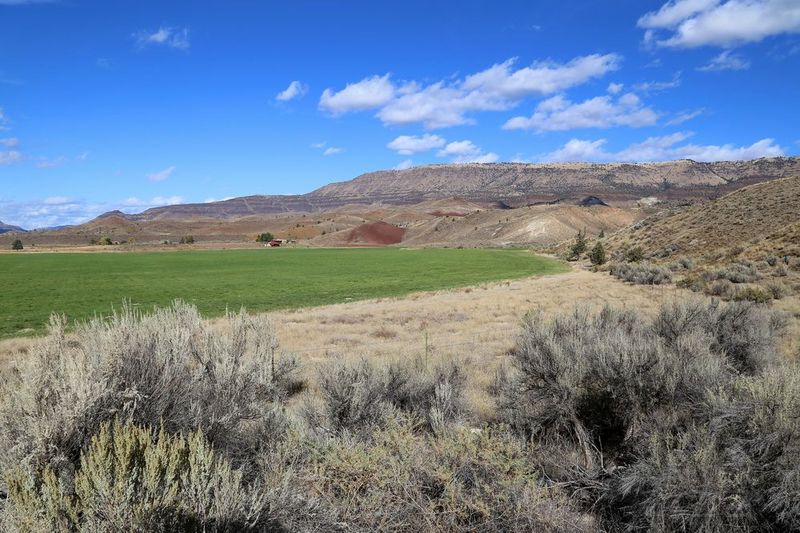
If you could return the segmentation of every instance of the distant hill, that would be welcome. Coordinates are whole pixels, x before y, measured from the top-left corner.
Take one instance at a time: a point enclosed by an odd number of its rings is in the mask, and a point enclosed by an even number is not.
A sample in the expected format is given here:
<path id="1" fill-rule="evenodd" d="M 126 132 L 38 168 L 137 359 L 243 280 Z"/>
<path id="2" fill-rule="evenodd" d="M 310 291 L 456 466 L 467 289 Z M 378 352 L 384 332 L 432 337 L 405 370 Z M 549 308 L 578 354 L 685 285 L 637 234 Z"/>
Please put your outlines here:
<path id="1" fill-rule="evenodd" d="M 781 157 L 744 161 L 705 163 L 687 160 L 653 163 L 611 163 L 529 164 L 520 163 L 435 165 L 367 173 L 348 181 L 330 184 L 304 195 L 272 196 L 249 196 L 211 203 L 174 205 L 149 209 L 141 214 L 124 216 L 132 220 L 187 219 L 202 217 L 229 219 L 268 214 L 323 211 L 351 204 L 368 204 L 411 205 L 425 201 L 458 197 L 490 207 L 502 203 L 512 207 L 542 203 L 576 203 L 588 196 L 596 196 L 611 205 L 624 205 L 645 197 L 655 197 L 662 200 L 708 199 L 718 197 L 748 184 L 800 174 L 800 158 Z"/>
<path id="2" fill-rule="evenodd" d="M 713 201 L 679 210 L 667 211 L 641 221 L 628 228 L 622 230 L 611 237 L 610 244 L 615 247 L 642 246 L 649 254 L 709 256 L 736 251 L 753 258 L 762 258 L 766 255 L 785 256 L 800 256 L 800 175 L 794 177 L 776 180 L 745 187 Z"/>
<path id="3" fill-rule="evenodd" d="M 22 232 L 27 231 L 22 228 L 17 226 L 6 224 L 1 221 L 0 222 L 0 234 L 12 232 Z"/>

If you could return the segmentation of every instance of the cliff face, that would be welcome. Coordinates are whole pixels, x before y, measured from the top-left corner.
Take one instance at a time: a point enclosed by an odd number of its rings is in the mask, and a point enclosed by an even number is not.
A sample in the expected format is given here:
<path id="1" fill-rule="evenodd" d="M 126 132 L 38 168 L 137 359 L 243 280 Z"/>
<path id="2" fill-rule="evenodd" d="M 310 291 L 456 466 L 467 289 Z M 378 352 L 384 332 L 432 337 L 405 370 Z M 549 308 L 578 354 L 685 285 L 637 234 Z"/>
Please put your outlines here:
<path id="1" fill-rule="evenodd" d="M 382 203 L 396 205 L 407 205 L 429 200 L 457 197 L 486 204 L 504 202 L 512 206 L 559 201 L 578 201 L 588 196 L 597 196 L 607 202 L 623 202 L 651 196 L 667 199 L 714 198 L 746 185 L 768 180 L 800 174 L 800 158 L 771 158 L 749 161 L 703 163 L 687 160 L 657 163 L 619 163 L 531 164 L 511 163 L 489 164 L 439 165 L 415 167 L 411 169 L 371 172 L 349 181 L 329 184 L 305 195 L 279 196 L 247 196 L 219 202 L 168 206 L 148 210 L 141 214 L 131 216 L 135 220 L 156 220 L 162 218 L 188 219 L 197 217 L 236 218 L 254 215 L 319 211 L 351 204 Z"/>

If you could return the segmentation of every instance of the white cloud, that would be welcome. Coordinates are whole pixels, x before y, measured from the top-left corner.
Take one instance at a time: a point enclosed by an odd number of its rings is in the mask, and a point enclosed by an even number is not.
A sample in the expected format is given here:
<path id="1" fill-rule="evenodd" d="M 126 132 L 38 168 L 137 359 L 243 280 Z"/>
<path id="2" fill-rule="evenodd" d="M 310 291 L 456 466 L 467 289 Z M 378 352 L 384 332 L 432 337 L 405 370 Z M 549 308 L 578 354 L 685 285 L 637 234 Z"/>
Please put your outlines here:
<path id="1" fill-rule="evenodd" d="M 795 0 L 670 0 L 657 11 L 647 13 L 639 19 L 638 26 L 646 30 L 644 41 L 667 47 L 696 47 L 708 45 L 724 47 L 730 47 L 750 42 L 758 42 L 770 36 L 792 33 L 800 33 L 800 4 Z"/>
<path id="2" fill-rule="evenodd" d="M 320 141 L 322 142 L 314 143 L 310 146 L 313 148 L 320 149 L 325 147 L 327 143 L 327 141 Z"/>
<path id="3" fill-rule="evenodd" d="M 571 139 L 561 148 L 543 156 L 541 159 L 544 162 L 572 162 L 595 161 L 605 160 L 609 159 L 609 154 L 603 150 L 603 146 L 606 142 L 605 138 L 594 141 Z"/>
<path id="4" fill-rule="evenodd" d="M 15 202 L 0 200 L 0 210 L 3 214 L 3 221 L 29 229 L 42 228 L 83 223 L 109 211 L 118 210 L 128 213 L 140 212 L 153 207 L 182 203 L 186 200 L 181 196 L 157 197 L 149 199 L 141 199 L 134 197 L 119 201 L 111 202 L 96 202 L 59 196 L 54 196 L 39 200 L 35 200 L 27 202 Z"/>
<path id="5" fill-rule="evenodd" d="M 170 47 L 175 49 L 186 50 L 190 47 L 189 32 L 188 28 L 184 27 L 182 28 L 162 26 L 157 30 L 153 31 L 141 30 L 133 34 L 133 38 L 135 39 L 138 46 L 142 48 L 151 45 L 158 45 Z"/>
<path id="6" fill-rule="evenodd" d="M 414 166 L 414 162 L 410 159 L 406 159 L 394 167 L 393 166 L 393 170 L 405 170 L 410 168 Z"/>
<path id="7" fill-rule="evenodd" d="M 643 93 L 661 92 L 662 91 L 679 87 L 681 83 L 681 79 L 682 71 L 677 71 L 671 80 L 667 81 L 651 81 L 638 83 L 633 86 L 634 90 Z"/>
<path id="8" fill-rule="evenodd" d="M 8 151 L 0 151 L 0 165 L 6 165 L 18 162 L 22 160 L 22 155 L 19 151 L 13 150 Z"/>
<path id="9" fill-rule="evenodd" d="M 351 111 L 377 109 L 377 116 L 385 125 L 403 125 L 420 123 L 430 130 L 474 122 L 469 115 L 474 112 L 506 110 L 515 107 L 526 96 L 552 94 L 584 83 L 619 68 L 620 57 L 615 54 L 594 54 L 575 58 L 567 63 L 539 62 L 530 66 L 514 69 L 516 59 L 510 59 L 464 78 L 448 81 L 440 81 L 426 85 L 416 82 L 407 82 L 396 86 L 388 75 L 371 77 L 349 85 L 339 92 L 327 88 L 320 99 L 320 108 L 335 115 Z"/>
<path id="10" fill-rule="evenodd" d="M 9 128 L 9 120 L 5 114 L 4 110 L 1 106 L 0 109 L 0 131 L 6 131 L 11 128 Z"/>
<path id="11" fill-rule="evenodd" d="M 320 108 L 334 115 L 355 111 L 377 108 L 387 103 L 394 97 L 396 89 L 388 74 L 381 76 L 376 75 L 348 85 L 340 91 L 336 92 L 329 88 L 323 91 L 319 104 Z"/>
<path id="12" fill-rule="evenodd" d="M 610 93 L 615 95 L 619 93 L 623 90 L 624 86 L 624 84 L 620 83 L 610 83 L 608 86 L 607 91 Z"/>
<path id="13" fill-rule="evenodd" d="M 736 71 L 749 69 L 750 65 L 751 65 L 749 61 L 741 56 L 733 53 L 728 49 L 711 59 L 709 63 L 696 69 L 699 71 L 715 71 L 734 70 Z"/>
<path id="14" fill-rule="evenodd" d="M 303 84 L 296 80 L 290 83 L 288 87 L 277 95 L 276 100 L 285 102 L 297 98 L 301 97 L 307 93 L 308 89 L 307 85 Z"/>
<path id="15" fill-rule="evenodd" d="M 600 96 L 578 103 L 574 103 L 560 95 L 552 97 L 539 103 L 531 117 L 516 116 L 510 119 L 503 125 L 503 129 L 532 129 L 539 132 L 548 131 L 561 131 L 580 128 L 608 128 L 618 126 L 640 127 L 655 124 L 659 115 L 650 108 L 643 105 L 640 99 L 634 93 L 626 93 L 615 100 L 610 96 Z"/>
<path id="16" fill-rule="evenodd" d="M 173 165 L 163 170 L 146 174 L 146 178 L 151 181 L 157 182 L 165 180 L 172 176 L 172 175 L 177 168 Z"/>
<path id="17" fill-rule="evenodd" d="M 8 137 L 10 138 L 0 138 L 0 145 L 2 145 L 6 147 L 7 148 L 14 148 L 18 146 L 19 142 L 17 138 L 13 137 Z"/>
<path id="18" fill-rule="evenodd" d="M 760 140 L 748 146 L 735 146 L 731 144 L 715 145 L 680 144 L 692 135 L 687 132 L 679 132 L 665 136 L 648 138 L 642 142 L 633 144 L 618 152 L 609 152 L 604 149 L 606 139 L 590 140 L 571 139 L 560 149 L 544 155 L 540 159 L 546 162 L 609 161 L 657 161 L 681 159 L 689 159 L 700 161 L 746 160 L 751 159 L 782 156 L 785 151 L 770 138 Z"/>
<path id="19" fill-rule="evenodd" d="M 432 149 L 444 146 L 446 142 L 445 139 L 437 135 L 425 134 L 421 136 L 409 136 L 405 135 L 399 136 L 387 144 L 387 148 L 397 151 L 398 154 L 407 155 L 428 151 Z"/>
<path id="20" fill-rule="evenodd" d="M 464 140 L 462 141 L 456 141 L 449 143 L 441 150 L 436 155 L 440 157 L 449 157 L 452 163 L 489 163 L 496 162 L 500 157 L 493 152 L 483 153 L 481 149 L 470 140 Z"/>
<path id="21" fill-rule="evenodd" d="M 328 147 L 323 151 L 322 155 L 324 156 L 328 156 L 338 154 L 343 152 L 344 151 L 342 148 L 336 147 Z"/>
<path id="22" fill-rule="evenodd" d="M 686 122 L 691 120 L 705 113 L 705 109 L 701 108 L 693 111 L 688 111 L 680 113 L 666 123 L 666 125 L 674 126 L 679 125 Z"/>

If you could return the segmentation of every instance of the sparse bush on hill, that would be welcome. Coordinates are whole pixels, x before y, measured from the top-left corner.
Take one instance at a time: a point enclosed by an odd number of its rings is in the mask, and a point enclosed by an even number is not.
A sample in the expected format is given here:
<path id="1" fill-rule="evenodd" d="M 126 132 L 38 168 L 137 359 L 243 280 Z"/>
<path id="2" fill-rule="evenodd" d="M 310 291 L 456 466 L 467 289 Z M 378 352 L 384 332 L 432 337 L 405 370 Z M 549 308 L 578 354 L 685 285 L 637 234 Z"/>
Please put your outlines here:
<path id="1" fill-rule="evenodd" d="M 259 234 L 256 238 L 256 242 L 269 242 L 273 240 L 274 239 L 274 235 L 273 234 L 269 232 Z"/>
<path id="2" fill-rule="evenodd" d="M 734 263 L 723 268 L 712 271 L 707 271 L 702 274 L 705 281 L 711 281 L 723 279 L 727 280 L 733 283 L 751 283 L 759 280 L 762 276 L 755 265 L 747 263 Z"/>
<path id="3" fill-rule="evenodd" d="M 577 234 L 574 242 L 570 249 L 568 256 L 568 260 L 573 261 L 580 259 L 581 255 L 587 251 L 588 245 L 585 233 L 582 229 Z"/>
<path id="4" fill-rule="evenodd" d="M 637 263 L 643 261 L 645 258 L 643 247 L 639 246 L 634 246 L 624 251 L 624 255 L 625 261 L 630 262 Z"/>
<path id="5" fill-rule="evenodd" d="M 21 250 L 23 250 L 24 247 L 22 241 L 19 239 L 15 239 L 12 243 L 11 249 L 16 251 Z"/>
<path id="6" fill-rule="evenodd" d="M 749 286 L 737 289 L 733 293 L 732 299 L 735 301 L 748 301 L 756 303 L 767 303 L 773 299 L 773 293 L 766 289 L 756 286 Z"/>
<path id="7" fill-rule="evenodd" d="M 628 282 L 636 284 L 651 285 L 658 285 L 671 283 L 672 279 L 672 275 L 671 271 L 663 267 L 647 263 L 613 263 L 610 268 L 611 275 Z"/>
<path id="8" fill-rule="evenodd" d="M 188 235 L 188 236 L 181 237 L 179 243 L 182 244 L 192 244 L 196 241 L 192 235 Z"/>
<path id="9" fill-rule="evenodd" d="M 606 263 L 606 254 L 605 249 L 601 241 L 598 241 L 592 249 L 589 254 L 589 259 L 592 264 L 597 266 L 602 265 Z"/>

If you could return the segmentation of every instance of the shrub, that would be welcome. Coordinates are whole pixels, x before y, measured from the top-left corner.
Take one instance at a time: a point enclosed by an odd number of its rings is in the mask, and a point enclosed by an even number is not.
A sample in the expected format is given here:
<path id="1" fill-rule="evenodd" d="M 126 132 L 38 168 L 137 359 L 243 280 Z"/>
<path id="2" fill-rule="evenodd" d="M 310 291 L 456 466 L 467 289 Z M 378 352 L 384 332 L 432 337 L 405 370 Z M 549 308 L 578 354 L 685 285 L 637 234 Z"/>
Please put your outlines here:
<path id="1" fill-rule="evenodd" d="M 693 292 L 699 292 L 704 290 L 706 286 L 705 282 L 699 277 L 693 274 L 688 274 L 676 282 L 676 286 L 680 288 L 685 288 L 690 290 Z"/>
<path id="2" fill-rule="evenodd" d="M 755 265 L 742 263 L 734 263 L 725 268 L 703 273 L 704 278 L 708 281 L 723 279 L 727 280 L 733 283 L 751 283 L 760 279 L 761 275 Z"/>
<path id="3" fill-rule="evenodd" d="M 53 470 L 46 468 L 39 479 L 33 479 L 19 468 L 9 476 L 9 503 L 6 520 L 9 527 L 19 530 L 71 530 L 94 531 L 112 530 L 165 531 L 231 531 L 262 530 L 267 523 L 266 502 L 257 489 L 244 486 L 241 472 L 232 468 L 226 460 L 217 457 L 200 432 L 191 432 L 187 438 L 170 436 L 162 429 L 156 436 L 150 429 L 133 425 L 103 423 L 82 455 L 72 485 L 61 481 Z"/>
<path id="4" fill-rule="evenodd" d="M 663 434 L 653 439 L 639 461 L 622 471 L 609 494 L 609 502 L 621 509 L 627 531 L 674 531 L 678 530 L 723 532 L 752 530 L 767 531 L 787 531 L 800 529 L 800 502 L 797 497 L 800 486 L 800 377 L 797 365 L 790 365 L 759 376 L 738 381 L 725 393 L 712 395 L 704 408 L 706 420 L 675 435 Z"/>
<path id="5" fill-rule="evenodd" d="M 581 255 L 586 251 L 588 246 L 585 233 L 583 230 L 580 230 L 575 237 L 575 241 L 571 247 L 568 258 L 573 261 L 580 259 Z"/>
<path id="6" fill-rule="evenodd" d="M 687 270 L 692 270 L 695 266 L 695 262 L 691 258 L 685 257 L 681 257 L 676 260 L 670 263 L 669 266 L 670 270 L 674 271 Z"/>
<path id="7" fill-rule="evenodd" d="M 5 470 L 17 464 L 30 473 L 52 468 L 57 475 L 76 467 L 80 453 L 103 423 L 116 417 L 145 426 L 162 426 L 171 434 L 202 430 L 206 438 L 235 464 L 241 463 L 283 430 L 281 402 L 293 387 L 294 359 L 279 354 L 268 320 L 243 314 L 228 314 L 223 334 L 206 328 L 195 308 L 177 301 L 172 307 L 144 315 L 127 307 L 107 319 L 95 319 L 77 327 L 75 338 L 67 338 L 64 318 L 53 316 L 48 335 L 22 359 L 0 391 L 7 400 L 0 405 L 0 468 Z"/>
<path id="8" fill-rule="evenodd" d="M 602 265 L 606 263 L 606 253 L 604 248 L 602 242 L 598 241 L 592 249 L 589 254 L 589 259 L 593 265 Z"/>
<path id="9" fill-rule="evenodd" d="M 422 359 L 416 359 L 409 363 L 389 363 L 379 369 L 365 360 L 353 366 L 338 363 L 321 371 L 319 377 L 321 405 L 307 405 L 305 411 L 306 418 L 312 427 L 319 429 L 324 428 L 338 433 L 349 432 L 363 435 L 371 429 L 382 424 L 386 416 L 395 411 L 408 413 L 416 417 L 433 431 L 438 431 L 448 422 L 458 418 L 462 413 L 461 398 L 465 381 L 464 372 L 454 361 L 427 369 Z"/>
<path id="10" fill-rule="evenodd" d="M 636 246 L 626 250 L 624 253 L 624 257 L 627 262 L 634 262 L 638 263 L 644 260 L 644 250 L 640 246 Z"/>
<path id="11" fill-rule="evenodd" d="M 611 265 L 610 271 L 611 275 L 628 282 L 636 284 L 653 285 L 669 284 L 672 280 L 672 274 L 668 269 L 647 263 L 638 264 L 624 263 L 615 263 Z"/>
<path id="12" fill-rule="evenodd" d="M 472 430 L 457 426 L 439 435 L 418 434 L 416 419 L 401 414 L 389 418 L 384 427 L 375 429 L 368 440 L 353 441 L 345 436 L 337 436 L 319 441 L 299 443 L 306 448 L 283 460 L 293 465 L 283 481 L 300 492 L 319 494 L 326 516 L 343 530 L 360 531 L 595 531 L 591 517 L 578 512 L 557 487 L 547 487 L 534 463 L 530 462 L 524 444 L 501 430 Z M 294 524 L 294 530 L 332 530 L 331 524 Z"/>
<path id="13" fill-rule="evenodd" d="M 256 238 L 256 242 L 269 242 L 273 240 L 274 238 L 273 234 L 269 232 L 259 234 Z"/>
<path id="14" fill-rule="evenodd" d="M 789 290 L 785 284 L 779 281 L 771 281 L 765 284 L 765 288 L 770 292 L 773 299 L 781 299 L 790 294 Z"/>
<path id="15" fill-rule="evenodd" d="M 181 237 L 179 243 L 182 244 L 192 244 L 196 241 L 192 235 L 188 235 L 188 236 Z"/>
<path id="16" fill-rule="evenodd" d="M 767 303 L 772 300 L 773 296 L 772 292 L 756 286 L 746 286 L 748 287 L 741 288 L 735 291 L 733 295 L 733 300 L 738 301 L 748 301 L 756 303 Z"/>
<path id="17" fill-rule="evenodd" d="M 726 279 L 720 279 L 711 283 L 706 286 L 705 293 L 711 296 L 715 296 L 727 300 L 731 299 L 735 292 L 734 285 Z"/>
<path id="18" fill-rule="evenodd" d="M 23 250 L 24 247 L 22 241 L 19 239 L 15 239 L 12 244 L 11 249 L 16 251 L 21 250 Z"/>
<path id="19" fill-rule="evenodd" d="M 734 378 L 737 372 L 750 373 L 760 372 L 778 358 L 776 342 L 785 325 L 778 315 L 750 304 L 710 304 L 695 301 L 664 306 L 649 324 L 634 313 L 605 308 L 594 317 L 583 308 L 547 322 L 540 313 L 529 314 L 523 322 L 523 331 L 512 354 L 516 374 L 504 389 L 501 405 L 506 421 L 527 436 L 566 438 L 580 447 L 586 464 L 594 464 L 597 450 L 602 449 L 613 458 L 648 433 L 645 428 L 655 423 L 653 417 L 658 413 L 673 419 L 683 411 L 688 412 L 705 397 L 706 391 Z"/>

